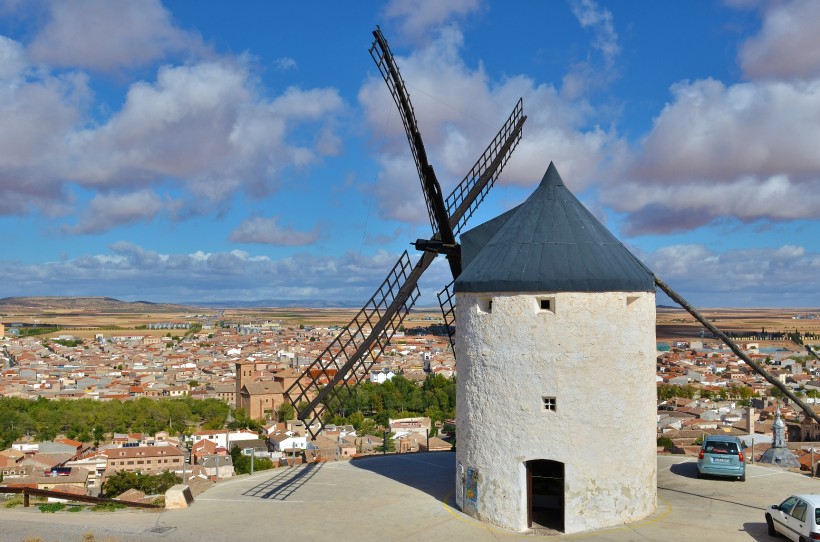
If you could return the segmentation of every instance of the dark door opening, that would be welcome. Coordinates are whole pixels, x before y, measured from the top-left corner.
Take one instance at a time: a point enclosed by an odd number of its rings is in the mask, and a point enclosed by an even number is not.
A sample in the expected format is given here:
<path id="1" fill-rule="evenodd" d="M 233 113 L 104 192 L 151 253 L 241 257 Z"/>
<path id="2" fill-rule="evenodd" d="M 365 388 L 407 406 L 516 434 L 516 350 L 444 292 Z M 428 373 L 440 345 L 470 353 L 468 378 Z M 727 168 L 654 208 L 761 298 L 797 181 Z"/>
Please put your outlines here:
<path id="1" fill-rule="evenodd" d="M 546 528 L 564 532 L 564 463 L 548 460 L 532 460 L 526 462 L 527 480 L 528 526 L 532 529 Z"/>

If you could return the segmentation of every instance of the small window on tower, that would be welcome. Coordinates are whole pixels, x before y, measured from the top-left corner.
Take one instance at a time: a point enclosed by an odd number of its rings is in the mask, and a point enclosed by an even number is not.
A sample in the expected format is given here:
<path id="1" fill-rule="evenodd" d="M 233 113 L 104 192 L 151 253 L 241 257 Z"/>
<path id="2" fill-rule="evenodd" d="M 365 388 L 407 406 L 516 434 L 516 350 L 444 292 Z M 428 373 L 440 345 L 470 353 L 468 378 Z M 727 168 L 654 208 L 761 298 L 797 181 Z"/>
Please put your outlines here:
<path id="1" fill-rule="evenodd" d="M 543 405 L 545 411 L 556 411 L 556 397 L 542 397 Z"/>
<path id="2" fill-rule="evenodd" d="M 493 302 L 492 298 L 486 297 L 488 298 L 480 298 L 478 302 L 478 308 L 480 312 L 487 313 L 492 313 L 492 306 Z"/>
<path id="3" fill-rule="evenodd" d="M 635 302 L 640 298 L 637 296 L 627 296 L 626 302 L 626 306 L 629 308 L 634 308 L 635 306 Z"/>
<path id="4" fill-rule="evenodd" d="M 555 299 L 551 297 L 536 297 L 537 309 L 540 312 L 548 312 L 555 313 Z"/>

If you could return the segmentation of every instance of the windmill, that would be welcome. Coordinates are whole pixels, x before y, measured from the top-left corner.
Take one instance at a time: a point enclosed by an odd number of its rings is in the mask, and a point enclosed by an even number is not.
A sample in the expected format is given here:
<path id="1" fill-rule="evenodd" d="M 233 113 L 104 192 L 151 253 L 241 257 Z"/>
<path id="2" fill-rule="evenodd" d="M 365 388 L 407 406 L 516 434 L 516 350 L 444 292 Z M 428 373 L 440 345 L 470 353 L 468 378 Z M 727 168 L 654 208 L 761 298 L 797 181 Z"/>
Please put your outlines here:
<path id="1" fill-rule="evenodd" d="M 431 239 L 418 239 L 412 244 L 423 253 L 414 265 L 405 250 L 371 298 L 318 357 L 307 368 L 303 376 L 286 390 L 285 396 L 297 409 L 297 414 L 314 437 L 321 430 L 323 414 L 333 405 L 344 405 L 355 387 L 368 376 L 369 370 L 380 356 L 420 295 L 417 285 L 421 276 L 439 254 L 446 256 L 454 280 L 461 273 L 460 247 L 454 240 L 495 182 L 521 137 L 524 121 L 522 99 L 518 101 L 509 117 L 467 174 L 448 197 L 444 198 L 434 170 L 428 159 L 410 98 L 393 55 L 381 31 L 377 26 L 370 52 L 399 110 L 420 180 L 432 229 Z M 452 298 L 445 289 L 438 297 L 449 300 L 449 308 L 443 310 L 448 330 L 452 321 Z"/>

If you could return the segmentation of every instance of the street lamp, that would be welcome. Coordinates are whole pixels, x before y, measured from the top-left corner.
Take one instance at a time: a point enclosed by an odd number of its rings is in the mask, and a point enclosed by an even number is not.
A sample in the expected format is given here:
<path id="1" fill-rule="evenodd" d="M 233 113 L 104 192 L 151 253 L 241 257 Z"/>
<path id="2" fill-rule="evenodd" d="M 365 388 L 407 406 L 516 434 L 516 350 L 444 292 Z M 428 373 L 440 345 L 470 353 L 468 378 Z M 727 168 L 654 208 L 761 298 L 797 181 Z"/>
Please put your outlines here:
<path id="1" fill-rule="evenodd" d="M 243 454 L 246 455 L 250 455 L 251 459 L 251 467 L 250 474 L 253 475 L 254 473 L 254 460 L 255 452 L 254 448 L 244 448 L 243 450 Z"/>

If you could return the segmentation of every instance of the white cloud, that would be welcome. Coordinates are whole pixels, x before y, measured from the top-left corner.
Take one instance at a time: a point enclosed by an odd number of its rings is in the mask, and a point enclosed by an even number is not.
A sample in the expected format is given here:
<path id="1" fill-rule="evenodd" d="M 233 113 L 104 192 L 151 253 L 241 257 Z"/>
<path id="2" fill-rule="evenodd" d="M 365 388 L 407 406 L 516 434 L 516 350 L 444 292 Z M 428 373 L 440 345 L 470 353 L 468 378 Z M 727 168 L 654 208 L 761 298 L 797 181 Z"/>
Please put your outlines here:
<path id="1" fill-rule="evenodd" d="M 18 42 L 0 36 L 0 190 L 4 194 L 0 201 L 0 215 L 25 214 L 36 208 L 51 216 L 67 213 L 72 200 L 65 190 L 64 175 L 69 163 L 65 150 L 65 140 L 83 119 L 85 110 L 92 96 L 86 76 L 80 73 L 70 72 L 54 76 L 26 65 L 24 49 Z"/>
<path id="2" fill-rule="evenodd" d="M 130 242 L 120 241 L 112 245 L 108 253 L 83 255 L 75 258 L 32 265 L 0 259 L 0 296 L 17 295 L 22 291 L 38 292 L 44 295 L 108 295 L 126 300 L 141 299 L 171 302 L 268 299 L 337 302 L 358 306 L 370 297 L 399 256 L 382 250 L 371 256 L 348 253 L 338 257 L 298 254 L 276 260 L 239 250 L 227 252 L 200 252 L 169 254 L 152 251 Z"/>
<path id="3" fill-rule="evenodd" d="M 562 95 L 569 99 L 576 99 L 609 83 L 615 76 L 615 61 L 620 52 L 619 38 L 616 31 L 612 14 L 609 10 L 602 8 L 593 0 L 572 0 L 570 4 L 574 15 L 584 29 L 592 30 L 593 36 L 590 54 L 582 61 L 575 63 L 564 77 L 562 81 Z"/>
<path id="4" fill-rule="evenodd" d="M 601 195 L 603 201 L 618 211 L 633 213 L 629 218 L 629 230 L 633 233 L 687 229 L 705 224 L 720 216 L 733 216 L 745 221 L 809 219 L 820 217 L 820 159 L 814 143 L 820 139 L 820 125 L 811 120 L 820 116 L 820 81 L 797 83 L 772 81 L 727 85 L 710 79 L 675 85 L 672 89 L 674 100 L 663 108 L 626 174 L 628 181 L 605 186 Z"/>
<path id="5" fill-rule="evenodd" d="M 115 2 L 104 0 L 52 0 L 48 2 L 49 20 L 34 38 L 29 47 L 29 53 L 34 61 L 60 67 L 85 68 L 97 71 L 117 71 L 121 69 L 146 65 L 155 60 L 163 58 L 169 53 L 196 51 L 203 52 L 204 48 L 198 35 L 175 28 L 168 10 L 164 8 L 159 0 L 119 0 Z"/>
<path id="6" fill-rule="evenodd" d="M 266 218 L 262 217 L 253 217 L 242 222 L 237 229 L 230 233 L 230 240 L 237 243 L 257 243 L 281 246 L 301 246 L 313 244 L 318 238 L 318 231 L 306 232 L 297 231 L 287 227 L 279 226 L 279 217 Z"/>
<path id="7" fill-rule="evenodd" d="M 397 62 L 410 93 L 429 159 L 434 166 L 445 195 L 464 177 L 509 114 L 519 97 L 524 98 L 524 112 L 529 116 L 524 128 L 525 136 L 502 174 L 501 183 L 531 186 L 538 182 L 552 159 L 558 164 L 562 175 L 576 191 L 582 190 L 624 153 L 625 149 L 614 131 L 588 125 L 593 109 L 585 102 L 564 99 L 551 84 L 539 84 L 527 76 L 510 77 L 500 82 L 490 80 L 480 65 L 476 70 L 466 66 L 460 56 L 463 40 L 462 34 L 454 28 L 446 28 L 437 39 L 407 57 L 398 57 Z M 399 116 L 383 81 L 374 78 L 367 81 L 359 91 L 359 101 L 371 130 L 377 139 L 387 138 L 378 158 L 381 168 L 377 184 L 366 189 L 375 192 L 382 216 L 410 222 L 423 223 L 427 215 L 409 148 Z M 469 103 L 464 101 L 464 96 L 470 96 Z"/>
<path id="8" fill-rule="evenodd" d="M 0 82 L 7 84 L 18 79 L 26 66 L 23 48 L 21 44 L 0 34 Z"/>
<path id="9" fill-rule="evenodd" d="M 64 228 L 68 233 L 85 234 L 105 232 L 116 226 L 145 221 L 151 221 L 164 207 L 162 200 L 154 193 L 148 190 L 143 190 L 125 194 L 98 194 L 91 201 L 88 208 L 83 214 L 77 226 Z"/>
<path id="10" fill-rule="evenodd" d="M 402 33 L 405 37 L 417 41 L 422 41 L 427 38 L 441 26 L 455 18 L 463 17 L 484 8 L 485 0 L 452 0 L 445 2 L 438 0 L 391 0 L 384 9 L 384 14 L 387 19 L 398 19 Z"/>
<path id="11" fill-rule="evenodd" d="M 797 78 L 802 79 L 813 79 L 820 76 L 820 4 L 814 0 L 792 0 L 794 1 L 772 2 L 764 14 L 763 23 L 760 33 L 746 41 L 741 48 L 739 56 L 740 63 L 747 77 L 754 79 L 768 78 L 785 79 Z"/>
<path id="12" fill-rule="evenodd" d="M 0 86 L 0 187 L 5 191 L 0 206 L 0 214 L 23 214 L 37 208 L 53 215 L 70 211 L 69 182 L 93 190 L 126 188 L 134 192 L 170 183 L 188 190 L 187 212 L 206 212 L 214 205 L 222 204 L 238 190 L 257 196 L 273 192 L 284 169 L 307 167 L 341 151 L 341 140 L 336 133 L 336 118 L 346 107 L 336 89 L 289 89 L 269 100 L 260 95 L 257 82 L 244 59 L 207 62 L 161 67 L 154 83 L 142 81 L 130 85 L 123 107 L 99 125 L 89 125 L 87 111 L 91 96 L 85 74 L 72 72 L 57 77 L 20 65 L 20 45 L 6 38 L 0 42 L 0 54 L 9 61 L 3 74 L 8 83 Z M 297 131 L 308 123 L 317 137 L 296 137 Z M 164 208 L 176 217 L 187 214 L 180 204 Z"/>
<path id="13" fill-rule="evenodd" d="M 646 265 L 668 283 L 680 294 L 695 305 L 705 306 L 788 307 L 815 307 L 820 301 L 817 295 L 816 278 L 820 269 L 820 254 L 806 251 L 803 247 L 790 245 L 774 248 L 744 249 L 728 250 L 721 253 L 715 252 L 702 245 L 675 245 L 662 248 L 644 258 Z"/>
<path id="14" fill-rule="evenodd" d="M 297 68 L 297 63 L 294 58 L 286 57 L 281 57 L 283 58 L 276 59 L 274 63 L 277 69 L 284 71 L 295 69 Z"/>

